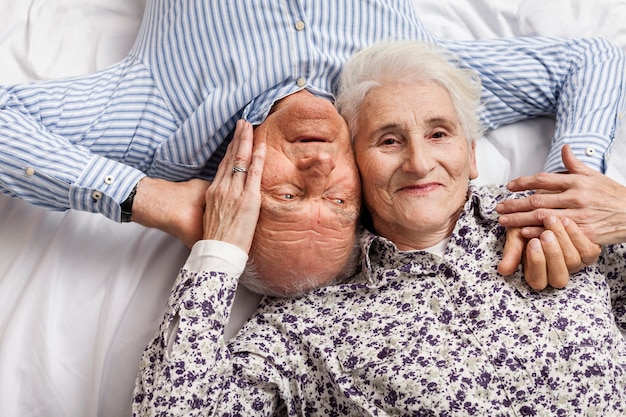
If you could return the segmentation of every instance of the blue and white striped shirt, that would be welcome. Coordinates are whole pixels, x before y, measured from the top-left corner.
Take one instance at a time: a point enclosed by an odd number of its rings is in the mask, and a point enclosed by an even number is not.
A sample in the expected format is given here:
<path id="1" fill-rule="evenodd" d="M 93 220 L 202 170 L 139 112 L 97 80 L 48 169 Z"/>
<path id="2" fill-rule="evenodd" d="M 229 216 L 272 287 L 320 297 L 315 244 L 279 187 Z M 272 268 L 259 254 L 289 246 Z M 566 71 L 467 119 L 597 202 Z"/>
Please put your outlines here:
<path id="1" fill-rule="evenodd" d="M 225 150 L 225 145 L 237 119 L 243 117 L 255 124 L 261 123 L 276 100 L 304 88 L 319 96 L 332 100 L 341 67 L 354 51 L 382 39 L 413 39 L 438 42 L 460 56 L 463 63 L 479 72 L 484 84 L 485 109 L 480 116 L 490 128 L 525 118 L 549 114 L 557 114 L 555 140 L 546 169 L 561 170 L 559 149 L 568 142 L 585 162 L 602 171 L 621 117 L 626 87 L 623 71 L 625 63 L 623 52 L 605 40 L 516 39 L 458 42 L 436 39 L 417 18 L 412 0 L 317 0 L 313 2 L 290 0 L 148 0 L 144 18 L 135 44 L 125 60 L 94 74 L 64 79 L 0 87 L 0 191 L 52 210 L 75 209 L 99 213 L 119 221 L 120 205 L 136 182 L 145 175 L 177 181 L 196 177 L 211 179 Z"/>

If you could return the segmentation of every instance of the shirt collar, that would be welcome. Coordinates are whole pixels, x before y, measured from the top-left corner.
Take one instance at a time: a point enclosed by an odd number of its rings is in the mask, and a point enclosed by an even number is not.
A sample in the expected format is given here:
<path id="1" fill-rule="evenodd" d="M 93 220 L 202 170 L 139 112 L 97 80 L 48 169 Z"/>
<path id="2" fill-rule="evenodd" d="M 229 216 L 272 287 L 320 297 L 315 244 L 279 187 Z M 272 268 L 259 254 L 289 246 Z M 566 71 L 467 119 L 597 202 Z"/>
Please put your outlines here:
<path id="1" fill-rule="evenodd" d="M 269 113 L 276 102 L 285 97 L 301 90 L 305 89 L 315 96 L 326 99 L 334 104 L 335 96 L 323 88 L 318 87 L 314 85 L 308 85 L 305 87 L 298 87 L 294 82 L 288 82 L 267 91 L 258 96 L 247 104 L 243 111 L 242 118 L 254 125 L 259 125 L 266 119 Z"/>

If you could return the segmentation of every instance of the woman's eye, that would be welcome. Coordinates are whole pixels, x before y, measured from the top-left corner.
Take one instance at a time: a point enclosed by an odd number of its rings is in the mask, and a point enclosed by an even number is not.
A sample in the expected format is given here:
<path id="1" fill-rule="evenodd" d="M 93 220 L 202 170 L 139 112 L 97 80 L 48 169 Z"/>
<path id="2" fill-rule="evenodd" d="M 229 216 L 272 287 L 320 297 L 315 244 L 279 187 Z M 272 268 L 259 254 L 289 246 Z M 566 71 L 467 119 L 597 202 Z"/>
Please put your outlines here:
<path id="1" fill-rule="evenodd" d="M 446 137 L 446 136 L 445 132 L 441 131 L 437 131 L 439 132 L 434 132 L 432 135 L 433 138 L 437 139 Z"/>
<path id="2" fill-rule="evenodd" d="M 282 197 L 283 199 L 288 200 L 292 200 L 296 197 L 294 195 L 290 194 L 283 194 Z"/>
<path id="3" fill-rule="evenodd" d="M 396 144 L 398 142 L 395 138 L 387 137 L 389 138 L 385 138 L 381 141 L 381 145 L 386 146 L 388 146 Z"/>
<path id="4" fill-rule="evenodd" d="M 341 199 L 332 199 L 333 203 L 340 205 L 344 205 L 345 204 L 345 200 Z"/>

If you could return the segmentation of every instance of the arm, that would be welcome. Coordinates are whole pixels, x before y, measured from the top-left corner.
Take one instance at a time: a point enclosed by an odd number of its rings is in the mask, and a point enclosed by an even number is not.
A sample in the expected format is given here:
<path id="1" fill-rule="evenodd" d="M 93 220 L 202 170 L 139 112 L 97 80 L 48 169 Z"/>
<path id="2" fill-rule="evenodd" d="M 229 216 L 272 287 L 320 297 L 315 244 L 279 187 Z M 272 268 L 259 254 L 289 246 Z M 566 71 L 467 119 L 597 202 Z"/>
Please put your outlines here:
<path id="1" fill-rule="evenodd" d="M 560 150 L 564 144 L 570 144 L 576 156 L 587 165 L 603 173 L 606 169 L 606 159 L 622 118 L 626 97 L 625 55 L 616 45 L 602 39 L 512 38 L 476 41 L 453 41 L 441 40 L 442 45 L 460 57 L 462 65 L 469 67 L 478 72 L 482 81 L 484 109 L 481 113 L 481 117 L 486 126 L 492 129 L 502 125 L 529 118 L 547 115 L 556 115 L 555 135 L 545 168 L 549 172 L 557 172 L 565 170 L 560 158 Z"/>
<path id="2" fill-rule="evenodd" d="M 146 226 L 160 229 L 177 237 L 190 247 L 201 237 L 204 195 L 209 183 L 198 180 L 178 182 L 149 178 L 144 174 L 150 166 L 155 149 L 170 138 L 177 130 L 177 125 L 141 64 L 127 66 L 123 63 L 94 74 L 66 79 L 17 85 L 0 89 L 0 184 L 0 191 L 44 208 L 57 211 L 72 209 L 102 214 L 115 221 L 121 220 L 121 203 L 126 200 L 134 186 L 138 184 L 133 206 L 131 220 Z"/>
<path id="3" fill-rule="evenodd" d="M 153 178 L 145 177 L 138 183 L 136 193 L 132 207 L 131 221 L 141 224 L 147 227 L 157 228 L 178 238 L 189 248 L 202 238 L 203 218 L 206 203 L 205 196 L 210 182 L 197 179 L 181 182 L 175 182 Z"/>
<path id="4" fill-rule="evenodd" d="M 31 108 L 22 103 L 22 99 L 10 89 L 0 88 L 0 174 L 0 190 L 5 194 L 24 199 L 33 204 L 51 210 L 61 211 L 69 208 L 103 214 L 110 219 L 119 219 L 120 215 L 119 205 L 128 195 L 133 187 L 144 175 L 138 170 L 96 154 L 86 147 L 72 143 L 72 139 L 82 136 L 82 128 L 77 128 L 80 132 L 68 137 L 58 132 L 66 130 L 59 125 L 63 123 L 59 118 L 63 112 L 63 98 L 59 97 L 59 112 L 50 120 L 36 112 L 46 107 L 46 102 L 36 102 Z M 111 143 L 111 151 L 115 152 L 117 147 Z M 65 113 L 74 113 L 69 109 L 65 109 Z M 33 88 L 35 96 L 39 88 Z"/>
<path id="5" fill-rule="evenodd" d="M 484 108 L 480 115 L 486 126 L 493 128 L 527 118 L 545 115 L 556 115 L 555 135 L 546 167 L 550 171 L 562 171 L 564 166 L 560 162 L 560 150 L 563 144 L 569 143 L 586 163 L 601 172 L 606 169 L 605 159 L 621 121 L 624 104 L 626 84 L 624 80 L 624 53 L 614 45 L 602 39 L 582 39 L 576 40 L 529 38 L 516 38 L 478 41 L 441 41 L 442 45 L 460 57 L 462 65 L 472 68 L 479 73 L 483 86 Z M 573 247 L 565 242 L 565 248 L 557 249 L 549 233 L 526 249 L 527 237 L 508 229 L 504 258 L 498 269 L 507 276 L 517 268 L 525 251 L 525 273 L 527 281 L 536 289 L 549 284 L 560 287 L 569 279 L 561 271 L 576 271 L 584 262 L 597 256 L 597 247 L 579 239 L 575 241 L 582 252 L 576 256 L 566 254 Z M 558 267 L 547 268 L 550 262 L 557 262 Z M 557 235 L 557 241 L 564 238 Z"/>
<path id="6" fill-rule="evenodd" d="M 0 88 L 0 191 L 50 210 L 63 210 L 72 209 L 102 214 L 115 221 L 120 221 L 120 203 L 126 199 L 137 182 L 145 176 L 156 148 L 174 134 L 177 129 L 177 123 L 162 99 L 148 72 L 141 63 L 128 60 L 97 73 L 65 79 L 22 84 Z"/>
<path id="7" fill-rule="evenodd" d="M 224 338 L 224 330 L 228 321 L 239 277 L 244 268 L 260 210 L 260 182 L 265 152 L 264 145 L 257 147 L 252 157 L 252 126 L 239 123 L 238 129 L 213 182 L 206 193 L 207 209 L 204 218 L 203 240 L 195 244 L 187 261 L 176 281 L 159 331 L 144 353 L 136 383 L 133 404 L 134 415 L 151 415 L 161 412 L 171 415 L 214 415 L 240 408 L 245 415 L 259 415 L 259 403 L 268 415 L 275 404 L 275 393 L 266 380 L 265 389 L 254 381 L 254 375 L 269 375 L 271 371 L 263 360 L 229 351 Z M 234 165 L 249 166 L 247 174 L 231 172 Z"/>

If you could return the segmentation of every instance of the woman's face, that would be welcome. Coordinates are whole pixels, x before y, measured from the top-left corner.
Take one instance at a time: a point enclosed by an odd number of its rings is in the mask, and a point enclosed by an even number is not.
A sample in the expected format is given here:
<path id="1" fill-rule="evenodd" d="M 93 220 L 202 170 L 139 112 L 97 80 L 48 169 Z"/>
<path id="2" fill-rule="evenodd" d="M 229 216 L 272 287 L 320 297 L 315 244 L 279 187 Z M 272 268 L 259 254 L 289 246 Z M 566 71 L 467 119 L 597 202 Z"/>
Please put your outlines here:
<path id="1" fill-rule="evenodd" d="M 421 249 L 434 245 L 450 235 L 466 200 L 469 180 L 477 177 L 474 149 L 474 143 L 470 146 L 459 123 L 451 98 L 446 89 L 433 82 L 419 82 L 414 84 L 396 83 L 376 88 L 369 92 L 362 104 L 358 127 L 354 140 L 355 156 L 362 180 L 364 202 L 371 213 L 376 232 L 394 242 L 400 250 Z"/>

